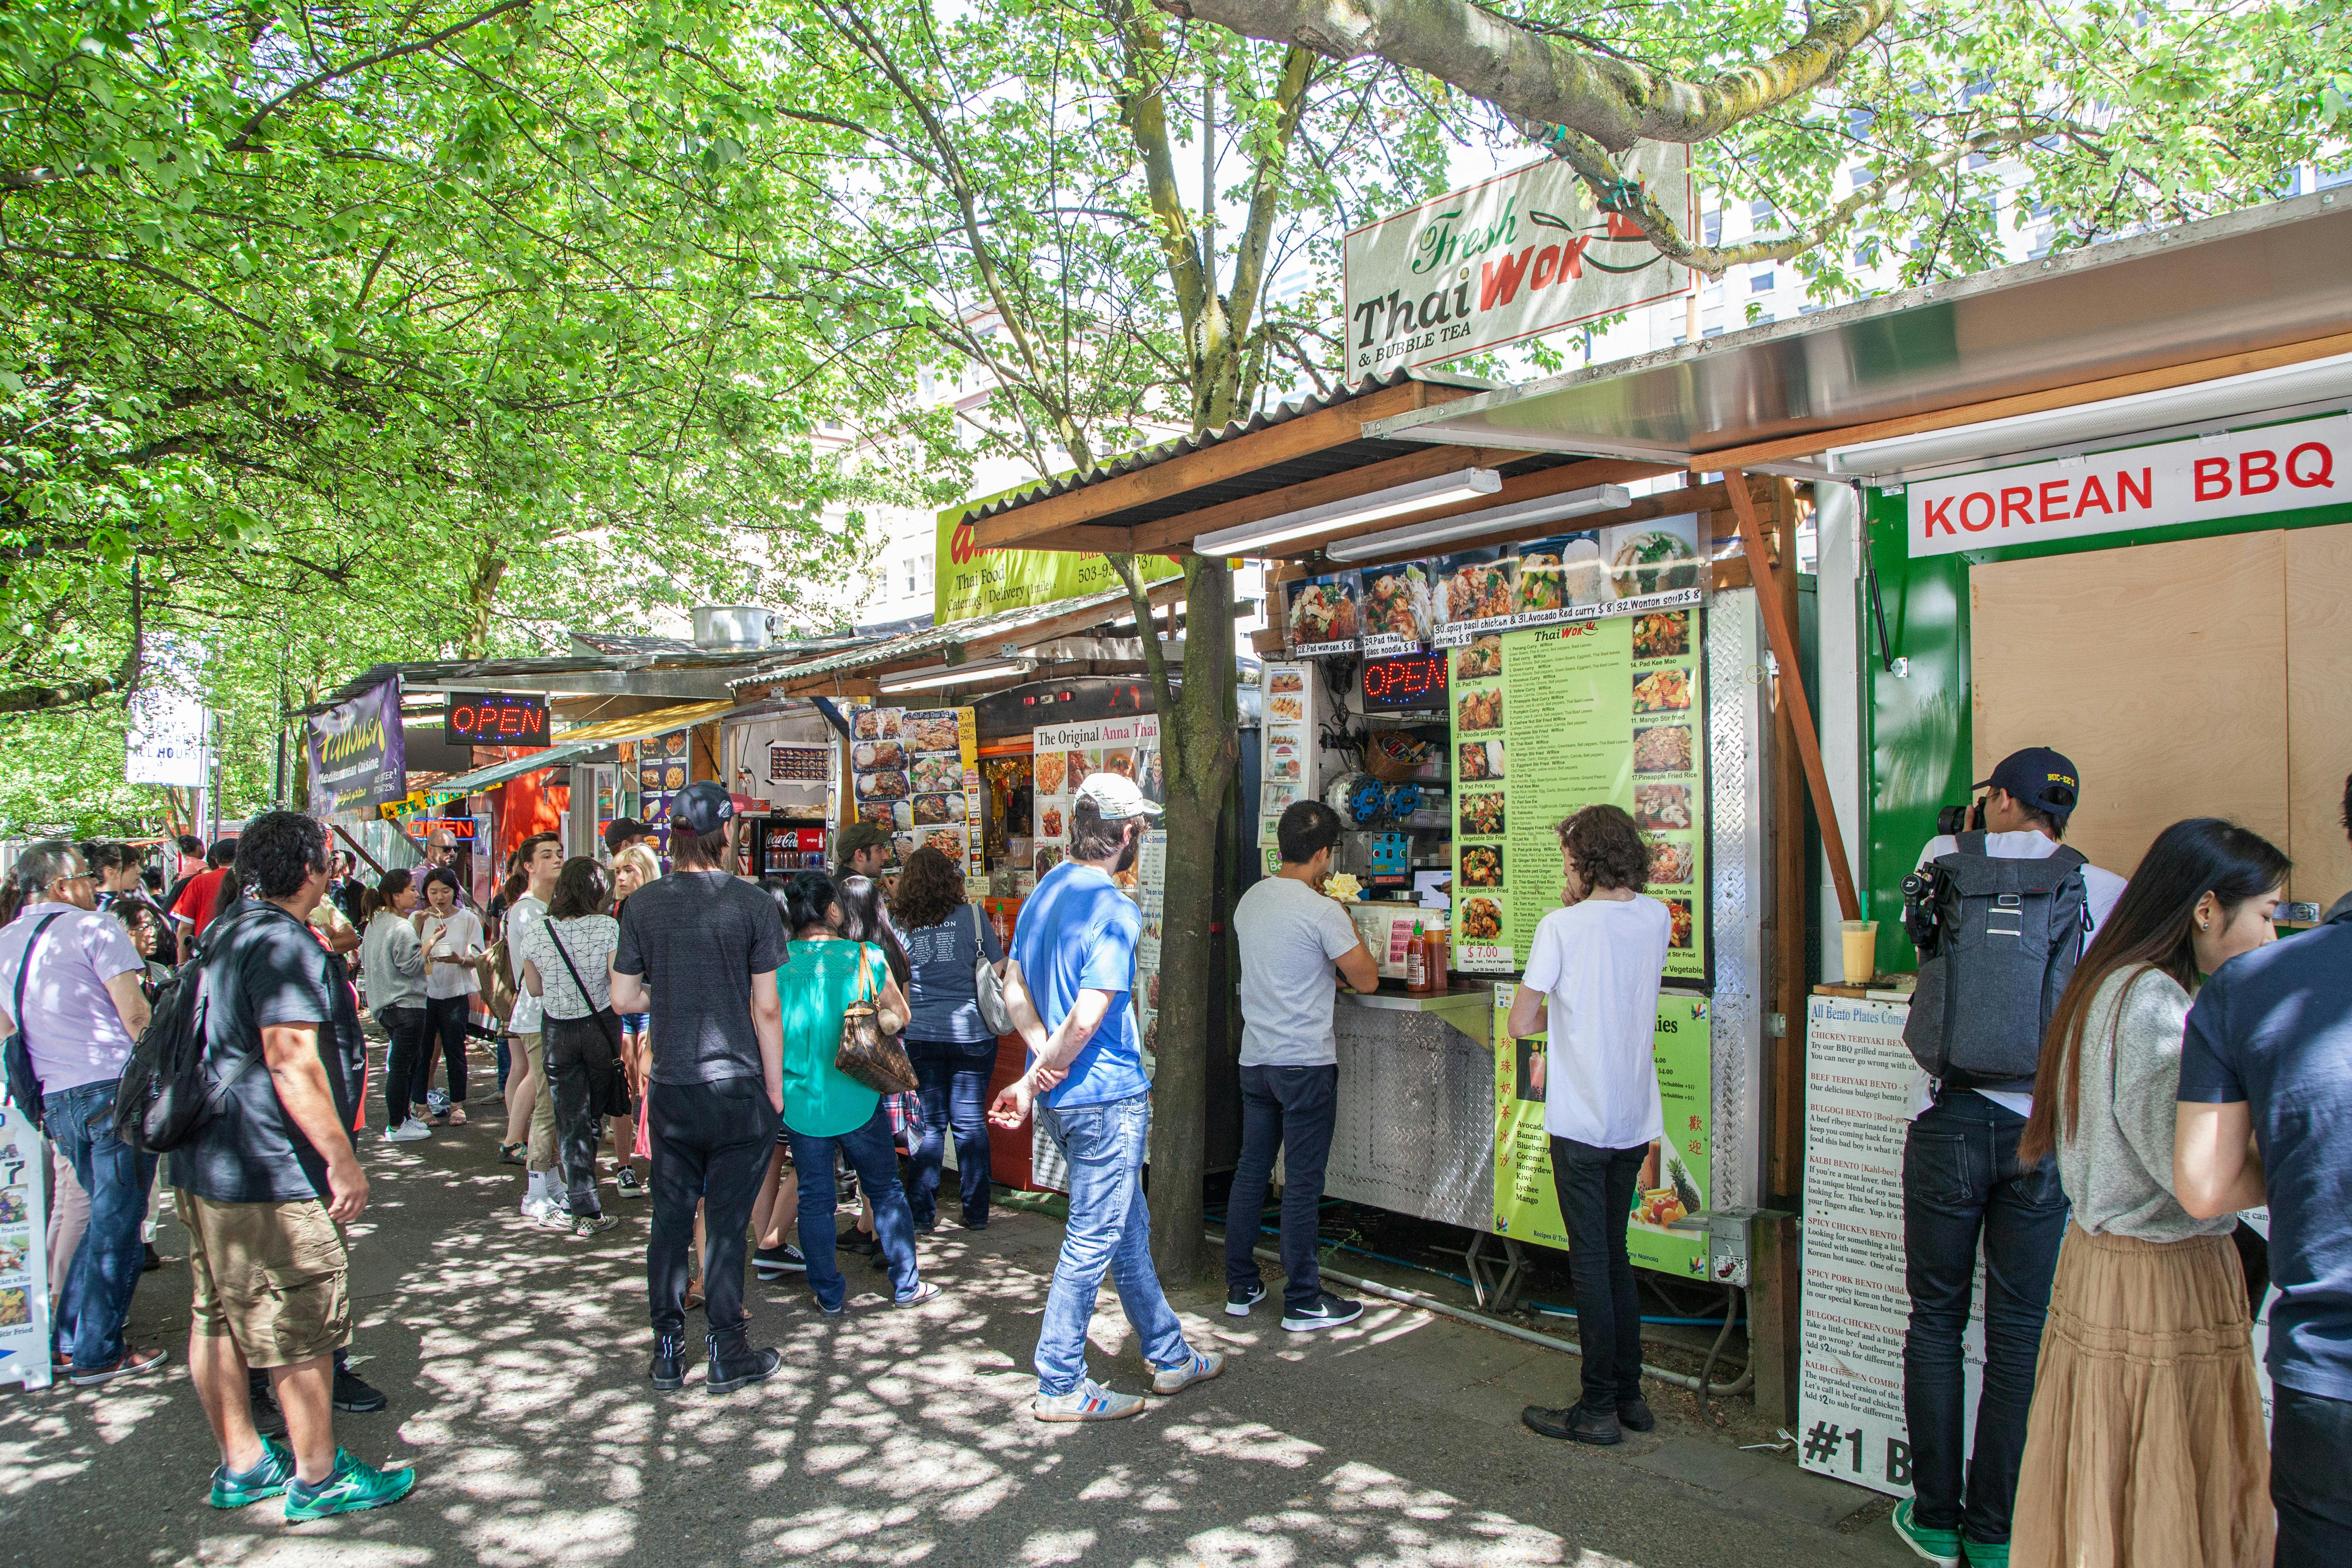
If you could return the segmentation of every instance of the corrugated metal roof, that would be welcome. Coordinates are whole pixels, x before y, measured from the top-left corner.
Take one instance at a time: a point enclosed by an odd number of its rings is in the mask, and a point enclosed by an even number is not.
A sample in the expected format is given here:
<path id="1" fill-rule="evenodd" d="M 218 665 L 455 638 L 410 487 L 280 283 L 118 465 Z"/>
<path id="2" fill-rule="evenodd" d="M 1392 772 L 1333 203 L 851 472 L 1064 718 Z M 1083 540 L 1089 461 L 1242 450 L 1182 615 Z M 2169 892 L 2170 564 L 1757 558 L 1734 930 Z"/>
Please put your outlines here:
<path id="1" fill-rule="evenodd" d="M 461 685 L 494 689 L 567 691 L 570 686 L 550 687 L 542 683 L 563 677 L 607 674 L 619 676 L 648 671 L 720 670 L 774 661 L 779 656 L 831 651 L 859 646 L 864 639 L 853 636 L 778 642 L 761 649 L 713 651 L 692 648 L 609 654 L 574 654 L 541 658 L 495 658 L 375 664 L 312 704 L 290 711 L 297 716 L 324 711 L 397 675 L 406 686 L 435 689 Z"/>
<path id="2" fill-rule="evenodd" d="M 999 497 L 966 511 L 962 521 L 978 521 L 1091 486 L 1398 385 L 1415 381 L 1487 391 L 1504 384 L 1491 380 L 1425 371 L 1400 370 L 1381 374 L 1324 394 L 1313 394 L 1282 403 L 1213 432 L 1194 434 L 1121 455 L 1083 474 L 1060 476 L 1008 496 Z M 1202 503 L 1196 496 L 1186 500 L 1175 510 L 1188 510 Z M 1360 460 L 1331 463 L 1333 469 L 1360 466 Z M 1402 444 L 1399 452 L 1417 449 L 1413 444 Z M 1305 471 L 1291 483 L 1317 476 Z"/>
<path id="3" fill-rule="evenodd" d="M 555 744 L 537 753 L 504 761 L 439 783 L 424 793 L 451 796 L 470 794 L 536 772 L 564 765 L 613 742 L 646 738 L 701 723 L 734 710 L 732 700 L 719 699 L 677 705 L 638 715 L 565 730 Z"/>
<path id="4" fill-rule="evenodd" d="M 839 654 L 803 662 L 783 662 L 730 679 L 730 689 L 787 673 L 794 679 L 875 667 L 961 644 L 977 643 L 1092 608 L 1124 608 L 1129 601 L 1124 586 L 1097 594 L 1015 609 L 929 628 Z"/>

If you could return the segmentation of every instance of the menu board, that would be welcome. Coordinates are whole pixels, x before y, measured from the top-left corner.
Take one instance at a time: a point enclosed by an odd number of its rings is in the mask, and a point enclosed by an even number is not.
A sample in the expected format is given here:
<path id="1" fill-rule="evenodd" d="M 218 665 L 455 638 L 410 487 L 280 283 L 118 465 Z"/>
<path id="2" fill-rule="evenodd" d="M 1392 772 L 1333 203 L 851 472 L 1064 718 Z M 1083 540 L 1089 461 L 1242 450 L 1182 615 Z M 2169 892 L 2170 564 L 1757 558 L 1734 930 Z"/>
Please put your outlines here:
<path id="1" fill-rule="evenodd" d="M 1556 826 L 1586 805 L 1613 804 L 1631 813 L 1652 851 L 1648 893 L 1666 903 L 1673 923 L 1666 978 L 1704 984 L 1708 972 L 1700 609 L 1692 607 L 1483 635 L 1454 651 L 1452 669 L 1455 884 L 1454 968 L 1478 973 L 1523 970 L 1537 923 L 1559 903 L 1564 879 Z"/>
<path id="2" fill-rule="evenodd" d="M 624 767 L 634 767 L 639 794 L 639 817 L 654 829 L 659 855 L 666 860 L 669 856 L 671 801 L 688 784 L 690 772 L 688 752 L 692 731 L 682 730 L 633 742 L 622 742 L 619 749 Z"/>
<path id="3" fill-rule="evenodd" d="M 1296 657 L 1315 658 L 1358 652 L 1360 646 L 1358 573 L 1342 572 L 1286 583 L 1287 639 Z"/>
<path id="4" fill-rule="evenodd" d="M 0 1098 L 0 1382 L 17 1380 L 31 1388 L 46 1387 L 52 1382 L 50 1285 L 46 1274 L 45 1187 L 48 1168 L 48 1149 L 23 1110 Z"/>
<path id="5" fill-rule="evenodd" d="M 1042 726 L 1033 730 L 1034 870 L 1039 879 L 1066 857 L 1072 802 L 1087 775 L 1106 772 L 1133 778 L 1148 800 L 1164 803 L 1166 796 L 1158 717 L 1139 715 Z M 1166 833 L 1154 826 L 1145 832 L 1135 868 L 1118 879 L 1142 910 L 1134 990 L 1139 1037 L 1148 1055 L 1157 1041 L 1158 986 L 1166 861 Z"/>
<path id="6" fill-rule="evenodd" d="M 919 846 L 938 848 L 960 864 L 969 865 L 971 804 L 977 792 L 976 757 L 969 763 L 965 752 L 963 710 L 866 707 L 848 710 L 854 818 L 890 831 L 896 858 L 900 861 Z"/>
<path id="7" fill-rule="evenodd" d="M 1259 841 L 1268 875 L 1279 868 L 1276 829 L 1281 816 L 1294 802 L 1308 798 L 1314 780 L 1315 695 L 1312 667 L 1302 664 L 1267 664 L 1264 668 L 1264 712 L 1261 731 L 1262 751 Z"/>
<path id="8" fill-rule="evenodd" d="M 1628 1255 L 1635 1265 L 1689 1278 L 1708 1277 L 1710 1243 L 1705 1230 L 1674 1230 L 1675 1223 L 1705 1209 L 1711 1186 L 1712 1069 L 1710 1004 L 1703 997 L 1668 992 L 1658 998 L 1654 1048 L 1663 1116 L 1663 1137 L 1653 1142 L 1635 1185 L 1627 1232 Z M 1495 987 L 1495 1107 L 1494 1231 L 1499 1235 L 1565 1249 L 1569 1243 L 1558 1200 L 1544 1117 L 1549 1081 L 1546 1035 L 1512 1038 L 1507 1022 L 1517 987 L 1503 984 Z"/>

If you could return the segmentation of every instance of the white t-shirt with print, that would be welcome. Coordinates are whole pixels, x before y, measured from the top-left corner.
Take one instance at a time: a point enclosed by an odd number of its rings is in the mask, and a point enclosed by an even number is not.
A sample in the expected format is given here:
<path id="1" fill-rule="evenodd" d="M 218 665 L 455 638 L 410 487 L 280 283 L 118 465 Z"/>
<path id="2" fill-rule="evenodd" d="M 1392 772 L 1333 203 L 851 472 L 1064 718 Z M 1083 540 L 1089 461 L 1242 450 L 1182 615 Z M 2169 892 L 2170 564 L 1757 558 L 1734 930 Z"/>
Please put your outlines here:
<path id="1" fill-rule="evenodd" d="M 1629 900 L 1593 898 L 1546 914 L 1534 934 L 1524 980 L 1549 995 L 1545 1127 L 1549 1134 L 1603 1148 L 1629 1150 L 1663 1137 L 1663 1114 L 1654 1054 L 1658 994 L 1671 938 L 1671 911 L 1658 900 L 1638 894 Z"/>

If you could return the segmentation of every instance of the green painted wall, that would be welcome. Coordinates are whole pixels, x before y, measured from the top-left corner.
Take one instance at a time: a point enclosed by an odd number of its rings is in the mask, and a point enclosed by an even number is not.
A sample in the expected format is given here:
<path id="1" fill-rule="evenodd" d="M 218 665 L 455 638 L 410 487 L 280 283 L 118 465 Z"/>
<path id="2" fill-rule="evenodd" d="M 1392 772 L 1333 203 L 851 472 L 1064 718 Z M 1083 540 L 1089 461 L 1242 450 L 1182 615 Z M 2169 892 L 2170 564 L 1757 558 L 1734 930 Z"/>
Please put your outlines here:
<path id="1" fill-rule="evenodd" d="M 1862 585 L 1864 750 L 1869 772 L 1864 805 L 1864 891 L 1867 917 L 1878 920 L 1878 962 L 1881 972 L 1916 969 L 1917 955 L 1901 928 L 1901 882 L 1933 833 L 1938 809 L 1967 801 L 1971 782 L 1968 569 L 1974 563 L 2049 556 L 2192 538 L 2352 522 L 2352 501 L 2305 510 L 1912 560 L 1907 553 L 1907 513 L 1903 491 L 1866 491 L 1868 566 L 1875 574 L 1888 634 L 1883 648 L 1869 602 L 1869 574 Z M 1885 667 L 1889 657 L 1908 659 L 1907 673 L 1898 678 Z M 2352 476 L 2339 476 L 2338 487 L 2352 490 Z"/>

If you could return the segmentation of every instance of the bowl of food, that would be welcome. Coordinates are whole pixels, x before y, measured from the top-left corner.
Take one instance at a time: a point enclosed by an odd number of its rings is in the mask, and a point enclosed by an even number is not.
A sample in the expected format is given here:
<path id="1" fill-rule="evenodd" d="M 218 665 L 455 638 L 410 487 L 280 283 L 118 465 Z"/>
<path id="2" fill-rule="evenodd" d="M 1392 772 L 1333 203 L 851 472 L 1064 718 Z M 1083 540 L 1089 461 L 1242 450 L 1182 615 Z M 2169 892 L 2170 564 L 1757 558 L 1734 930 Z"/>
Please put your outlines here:
<path id="1" fill-rule="evenodd" d="M 1462 936 L 1468 941 L 1493 941 L 1501 934 L 1501 908 L 1496 900 L 1482 897 L 1473 897 L 1465 901 L 1462 919 Z"/>

